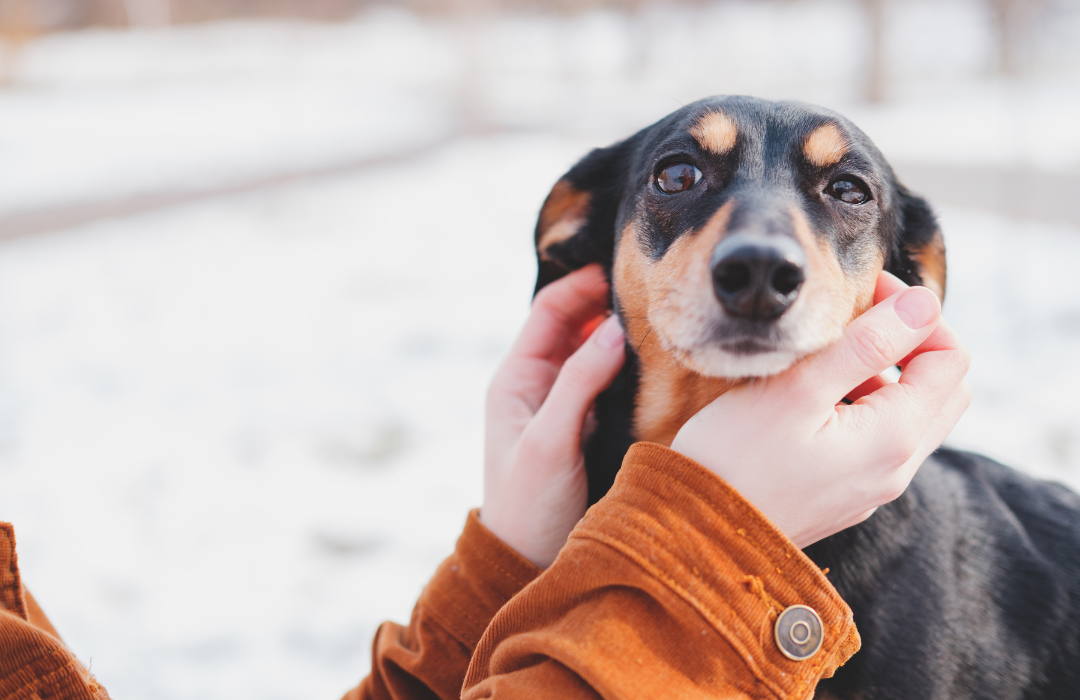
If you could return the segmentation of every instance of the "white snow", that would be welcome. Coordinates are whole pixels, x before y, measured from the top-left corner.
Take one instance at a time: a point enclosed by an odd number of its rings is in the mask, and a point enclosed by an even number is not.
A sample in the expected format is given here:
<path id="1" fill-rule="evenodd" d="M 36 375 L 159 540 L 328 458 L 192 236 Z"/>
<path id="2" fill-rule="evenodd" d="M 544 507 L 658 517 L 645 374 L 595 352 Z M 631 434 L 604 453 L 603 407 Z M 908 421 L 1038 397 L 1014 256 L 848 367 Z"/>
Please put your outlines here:
<path id="1" fill-rule="evenodd" d="M 450 551 L 468 509 L 480 503 L 482 397 L 493 368 L 525 316 L 534 276 L 530 234 L 539 198 L 585 146 L 559 139 L 468 140 L 425 159 L 372 173 L 194 205 L 9 243 L 0 248 L 0 358 L 2 517 L 16 523 L 23 574 L 62 632 L 117 697 L 334 697 L 365 673 L 374 626 L 386 617 L 403 621 L 434 566 Z"/>
<path id="2" fill-rule="evenodd" d="M 201 188 L 394 153 L 471 129 L 442 147 L 375 167 L 0 243 L 0 518 L 15 522 L 24 577 L 71 646 L 117 698 L 336 698 L 367 672 L 372 634 L 381 620 L 407 621 L 412 603 L 480 497 L 482 401 L 488 379 L 527 313 L 534 272 L 530 237 L 537 209 L 551 184 L 581 155 L 707 93 L 744 92 L 827 103 L 860 123 L 891 158 L 908 161 L 1031 165 L 1069 173 L 1080 164 L 1078 53 L 1065 42 L 1048 40 L 1035 78 L 1005 84 L 986 79 L 989 28 L 974 2 L 903 3 L 889 51 L 916 59 L 894 62 L 894 102 L 872 109 L 856 102 L 861 40 L 852 2 L 813 0 L 801 3 L 725 3 L 694 10 L 654 6 L 633 17 L 608 13 L 443 21 L 384 10 L 343 25 L 241 23 L 127 32 L 96 31 L 44 37 L 19 54 L 14 87 L 0 91 L 0 215 L 154 192 Z M 949 441 L 1080 489 L 1080 299 L 1070 288 L 1080 263 L 1080 230 L 942 207 L 951 268 L 945 314 L 972 348 L 975 401 Z M 1076 12 L 1060 16 L 1054 37 L 1080 34 Z M 946 31 L 927 22 L 940 9 Z"/>

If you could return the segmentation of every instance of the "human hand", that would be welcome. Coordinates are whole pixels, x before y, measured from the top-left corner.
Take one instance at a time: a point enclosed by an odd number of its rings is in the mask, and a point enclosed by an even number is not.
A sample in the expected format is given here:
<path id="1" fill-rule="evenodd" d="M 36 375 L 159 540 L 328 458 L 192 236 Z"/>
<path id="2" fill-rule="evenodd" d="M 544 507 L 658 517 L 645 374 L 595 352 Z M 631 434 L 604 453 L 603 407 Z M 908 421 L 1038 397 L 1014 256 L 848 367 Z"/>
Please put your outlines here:
<path id="1" fill-rule="evenodd" d="M 800 548 L 867 519 L 875 508 L 901 496 L 925 458 L 941 444 L 970 403 L 970 388 L 964 378 L 970 363 L 969 353 L 940 316 L 940 303 L 933 293 L 922 287 L 910 288 L 891 274 L 881 273 L 875 292 L 875 306 L 850 324 L 837 344 L 776 376 L 752 380 L 728 391 L 689 420 L 675 437 L 671 447 L 717 473 L 751 502 Z M 899 383 L 886 383 L 878 374 L 897 363 L 903 369 Z M 846 396 L 856 400 L 850 405 L 838 404 Z"/>
<path id="2" fill-rule="evenodd" d="M 608 317 L 608 284 L 599 265 L 589 265 L 543 288 L 536 297 L 529 317 L 509 355 L 495 375 L 488 391 L 486 413 L 484 498 L 479 520 L 505 543 L 542 568 L 551 564 L 587 508 L 587 481 L 582 450 L 590 410 L 598 394 L 612 382 L 625 360 L 624 333 L 615 315 Z"/>

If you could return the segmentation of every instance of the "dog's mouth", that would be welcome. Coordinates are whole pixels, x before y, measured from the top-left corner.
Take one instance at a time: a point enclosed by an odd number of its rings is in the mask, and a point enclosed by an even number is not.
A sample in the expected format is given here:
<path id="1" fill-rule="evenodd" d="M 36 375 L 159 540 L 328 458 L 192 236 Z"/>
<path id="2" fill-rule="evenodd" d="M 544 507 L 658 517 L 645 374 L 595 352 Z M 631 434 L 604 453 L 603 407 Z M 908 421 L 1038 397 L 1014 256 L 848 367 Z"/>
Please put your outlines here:
<path id="1" fill-rule="evenodd" d="M 734 355 L 756 355 L 775 351 L 777 349 L 773 343 L 766 343 L 756 339 L 745 339 L 739 341 L 728 343 L 723 343 L 719 345 L 723 350 Z"/>
<path id="2" fill-rule="evenodd" d="M 691 318 L 683 317 L 684 323 L 673 326 L 667 324 L 654 326 L 658 331 L 661 341 L 683 366 L 705 376 L 735 378 L 772 375 L 784 371 L 804 356 L 814 353 L 835 340 L 837 333 L 823 319 L 825 314 L 808 307 L 769 321 L 732 318 L 716 310 L 709 314 L 713 319 L 695 324 Z"/>
<path id="3" fill-rule="evenodd" d="M 787 334 L 780 328 L 779 319 L 767 321 L 753 321 L 734 318 L 724 318 L 714 323 L 710 336 L 703 345 L 715 345 L 725 352 L 741 356 L 757 355 L 774 352 L 784 349 L 789 345 Z"/>

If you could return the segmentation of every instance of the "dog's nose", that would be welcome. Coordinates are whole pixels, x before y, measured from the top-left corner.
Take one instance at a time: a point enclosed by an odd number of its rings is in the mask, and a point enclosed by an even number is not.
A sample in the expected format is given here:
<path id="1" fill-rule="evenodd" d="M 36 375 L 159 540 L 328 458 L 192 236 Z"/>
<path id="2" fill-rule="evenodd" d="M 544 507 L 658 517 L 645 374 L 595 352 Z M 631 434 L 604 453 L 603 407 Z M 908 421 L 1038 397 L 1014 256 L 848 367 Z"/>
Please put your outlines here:
<path id="1" fill-rule="evenodd" d="M 725 239 L 715 249 L 711 260 L 714 291 L 722 306 L 731 316 L 758 321 L 773 320 L 782 315 L 794 302 L 805 279 L 805 255 L 800 245 L 792 238 L 785 236 L 749 236 L 736 234 Z"/>

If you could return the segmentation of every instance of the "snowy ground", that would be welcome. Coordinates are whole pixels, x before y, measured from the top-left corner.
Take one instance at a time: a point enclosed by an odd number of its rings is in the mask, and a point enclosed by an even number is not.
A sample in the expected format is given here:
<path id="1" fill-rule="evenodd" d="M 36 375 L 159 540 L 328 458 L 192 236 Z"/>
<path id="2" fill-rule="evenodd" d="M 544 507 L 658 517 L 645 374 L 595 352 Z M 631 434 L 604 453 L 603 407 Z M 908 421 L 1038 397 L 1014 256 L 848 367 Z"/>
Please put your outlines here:
<path id="1" fill-rule="evenodd" d="M 580 148 L 555 141 L 466 142 L 419 162 L 365 175 L 202 204 L 9 243 L 0 250 L 0 384 L 3 388 L 2 515 L 18 524 L 21 565 L 63 632 L 118 697 L 333 697 L 366 671 L 368 643 L 379 619 L 406 619 L 420 587 L 451 547 L 468 508 L 479 503 L 482 397 L 488 377 L 527 309 L 533 274 L 529 234 L 538 198 Z M 463 197 L 462 182 L 491 181 L 483 197 Z"/>
<path id="2" fill-rule="evenodd" d="M 0 214 L 219 184 L 393 153 L 473 127 L 528 128 L 526 132 L 459 137 L 425 155 L 369 169 L 113 219 L 0 244 L 0 517 L 16 524 L 23 575 L 66 639 L 118 699 L 335 698 L 367 671 L 370 638 L 381 619 L 406 620 L 415 597 L 460 530 L 466 510 L 479 502 L 482 399 L 487 380 L 525 316 L 534 275 L 530 238 L 536 210 L 553 181 L 583 152 L 670 110 L 680 100 L 727 90 L 800 97 L 837 106 L 865 126 L 892 158 L 949 162 L 1023 163 L 1062 173 L 1078 170 L 1080 141 L 1073 131 L 1080 95 L 1064 68 L 1022 86 L 959 81 L 949 98 L 942 84 L 916 83 L 918 68 L 945 54 L 944 73 L 963 79 L 983 50 L 977 36 L 936 54 L 925 46 L 891 106 L 870 109 L 854 104 L 849 75 L 816 57 L 792 77 L 781 69 L 799 57 L 797 46 L 767 65 L 663 81 L 663 57 L 717 26 L 774 27 L 773 37 L 818 25 L 839 44 L 855 41 L 840 2 L 823 1 L 810 13 L 797 4 L 726 4 L 698 15 L 652 15 L 653 48 L 640 60 L 619 49 L 637 29 L 616 15 L 448 26 L 397 14 L 381 14 L 352 26 L 224 25 L 157 33 L 92 33 L 50 38 L 24 52 L 16 87 L 0 95 Z M 1069 285 L 1080 265 L 1080 230 L 943 207 L 951 270 L 946 314 L 972 348 L 975 403 L 949 441 L 1080 489 L 1080 300 Z M 506 59 L 469 84 L 455 78 L 470 60 L 460 36 L 473 37 Z M 736 48 L 695 48 L 718 62 Z M 973 4 L 941 4 L 962 15 Z"/>

